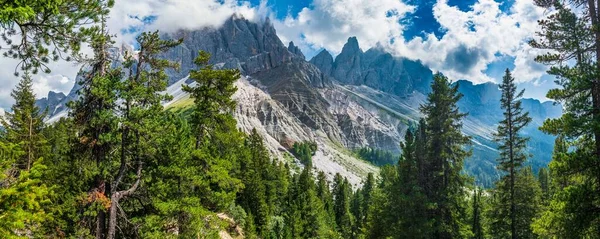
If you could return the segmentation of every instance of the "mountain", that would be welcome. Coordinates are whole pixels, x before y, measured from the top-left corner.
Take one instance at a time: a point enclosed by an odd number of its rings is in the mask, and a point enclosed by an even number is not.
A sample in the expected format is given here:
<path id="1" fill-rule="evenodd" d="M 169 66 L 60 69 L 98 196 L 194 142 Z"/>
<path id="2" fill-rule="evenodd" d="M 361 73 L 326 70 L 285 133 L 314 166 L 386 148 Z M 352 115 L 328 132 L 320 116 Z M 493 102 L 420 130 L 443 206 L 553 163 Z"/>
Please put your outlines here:
<path id="1" fill-rule="evenodd" d="M 341 52 L 334 60 L 330 53 L 324 50 L 309 61 L 317 66 L 323 72 L 339 81 L 340 83 L 348 85 L 365 85 L 378 90 L 400 96 L 408 96 L 416 90 L 422 93 L 428 93 L 432 79 L 432 71 L 417 61 L 412 61 L 405 58 L 395 57 L 385 51 L 379 47 L 372 48 L 365 52 L 361 50 L 355 37 L 350 37 Z"/>
<path id="2" fill-rule="evenodd" d="M 350 38 L 339 55 L 334 58 L 328 51 L 322 51 L 308 62 L 299 48 L 290 42 L 287 47 L 279 38 L 270 20 L 255 23 L 238 16 L 233 16 L 218 28 L 205 28 L 194 31 L 179 31 L 162 37 L 184 40 L 182 44 L 164 53 L 163 58 L 180 63 L 179 71 L 169 71 L 169 87 L 166 93 L 174 95 L 174 101 L 164 103 L 169 110 L 185 110 L 194 102 L 181 89 L 182 84 L 188 84 L 187 76 L 189 71 L 197 67 L 192 63 L 200 49 L 212 54 L 211 63 L 218 67 L 240 69 L 242 77 L 236 84 L 238 90 L 234 97 L 238 104 L 235 113 L 239 128 L 247 132 L 255 128 L 262 134 L 271 153 L 278 158 L 302 167 L 300 163 L 291 156 L 289 150 L 295 142 L 312 141 L 317 142 L 318 150 L 313 159 L 313 165 L 331 178 L 336 172 L 348 177 L 353 184 L 359 184 L 367 173 L 377 171 L 377 167 L 356 158 L 352 150 L 363 147 L 372 147 L 400 154 L 399 145 L 407 129 L 414 126 L 420 117 L 419 106 L 425 102 L 433 72 L 419 62 L 400 57 L 395 57 L 378 46 L 363 53 L 356 38 Z M 467 81 L 458 81 L 460 92 L 466 96 L 459 102 L 460 110 L 471 114 L 464 122 L 464 132 L 472 136 L 474 156 L 466 162 L 466 171 L 476 177 L 480 183 L 489 186 L 498 176 L 494 168 L 497 155 L 492 135 L 501 114 L 498 86 L 490 83 L 475 85 Z M 560 116 L 560 106 L 527 99 L 523 104 L 534 118 L 534 123 L 527 132 L 532 138 L 532 144 L 537 150 L 533 165 L 537 167 L 549 162 L 553 139 L 536 129 L 544 118 Z M 68 101 L 76 98 L 77 84 L 72 91 L 62 99 L 39 101 L 39 105 L 46 105 L 50 108 L 62 107 Z M 48 121 L 51 122 L 67 114 L 64 110 L 59 112 L 52 112 Z M 131 49 L 114 49 L 116 63 L 123 51 Z M 77 81 L 82 79 L 80 72 Z"/>

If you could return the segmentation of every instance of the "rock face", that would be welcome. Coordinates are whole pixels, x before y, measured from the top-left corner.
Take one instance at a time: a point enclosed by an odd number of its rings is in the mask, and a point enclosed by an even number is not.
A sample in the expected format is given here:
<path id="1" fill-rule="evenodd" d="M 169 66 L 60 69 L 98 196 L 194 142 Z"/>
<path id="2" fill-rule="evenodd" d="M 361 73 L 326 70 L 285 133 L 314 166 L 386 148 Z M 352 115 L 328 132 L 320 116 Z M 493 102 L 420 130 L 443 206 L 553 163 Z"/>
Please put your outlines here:
<path id="1" fill-rule="evenodd" d="M 429 92 L 429 88 L 432 78 L 432 71 L 417 61 L 413 61 L 403 58 L 395 57 L 378 47 L 370 49 L 365 53 L 359 48 L 358 40 L 352 36 L 344 46 L 340 54 L 333 60 L 332 56 L 325 50 L 316 55 L 310 62 L 316 65 L 325 74 L 331 76 L 342 84 L 359 85 L 365 85 L 378 90 L 404 97 L 409 95 L 414 91 L 425 92 Z"/>
<path id="2" fill-rule="evenodd" d="M 290 51 L 290 52 L 304 60 L 305 60 L 305 56 L 304 55 L 301 51 L 297 46 L 295 46 L 293 42 L 290 42 L 288 46 L 288 51 Z"/>
<path id="3" fill-rule="evenodd" d="M 180 71 L 169 70 L 168 73 L 172 81 L 170 83 L 174 82 L 188 75 L 190 70 L 199 68 L 193 63 L 200 50 L 211 53 L 210 64 L 221 64 L 227 68 L 236 68 L 241 70 L 242 74 L 249 75 L 262 71 L 274 68 L 291 61 L 304 61 L 304 57 L 298 49 L 294 47 L 294 52 L 290 52 L 283 44 L 276 34 L 276 32 L 268 18 L 264 23 L 259 24 L 251 22 L 241 17 L 233 16 L 226 21 L 223 26 L 218 29 L 210 28 L 206 28 L 195 31 L 181 31 L 165 36 L 165 38 L 179 39 L 183 39 L 183 43 L 164 54 L 165 58 L 180 63 Z"/>
<path id="4" fill-rule="evenodd" d="M 51 91 L 50 90 L 47 97 L 43 98 L 40 99 L 36 101 L 36 106 L 38 106 L 40 110 L 44 111 L 45 109 L 49 115 L 52 115 L 63 110 L 65 110 L 60 103 L 67 97 L 66 95 L 62 93 L 58 93 Z"/>

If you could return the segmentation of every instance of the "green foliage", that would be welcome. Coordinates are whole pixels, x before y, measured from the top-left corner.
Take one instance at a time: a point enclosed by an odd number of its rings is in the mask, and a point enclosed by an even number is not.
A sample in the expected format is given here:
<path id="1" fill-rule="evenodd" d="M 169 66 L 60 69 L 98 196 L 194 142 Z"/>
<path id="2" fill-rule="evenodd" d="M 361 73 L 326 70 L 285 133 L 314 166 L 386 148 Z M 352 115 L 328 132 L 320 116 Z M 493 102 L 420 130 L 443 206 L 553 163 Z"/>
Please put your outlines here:
<path id="1" fill-rule="evenodd" d="M 516 204 L 514 205 L 516 213 L 514 221 L 511 220 L 511 202 L 510 195 L 502 192 L 508 191 L 510 187 L 510 177 L 504 177 L 497 183 L 496 190 L 493 192 L 490 209 L 487 216 L 491 219 L 490 226 L 490 234 L 498 238 L 509 238 L 513 237 L 511 229 L 514 224 L 515 238 L 536 238 L 531 226 L 534 220 L 539 214 L 541 208 L 542 198 L 541 189 L 530 167 L 525 167 L 520 169 L 515 173 L 514 196 Z"/>
<path id="2" fill-rule="evenodd" d="M 5 238 L 28 238 L 29 236 L 40 237 L 44 236 L 42 224 L 51 219 L 52 215 L 45 210 L 50 201 L 49 199 L 52 194 L 52 189 L 47 186 L 44 182 L 44 174 L 46 167 L 41 159 L 35 161 L 30 169 L 26 170 L 21 170 L 14 164 L 24 152 L 19 149 L 16 145 L 0 143 L 0 233 Z"/>
<path id="3" fill-rule="evenodd" d="M 25 152 L 20 159 L 15 162 L 19 168 L 29 170 L 33 162 L 42 155 L 45 144 L 45 138 L 41 132 L 44 127 L 44 120 L 46 113 L 41 111 L 35 104 L 35 96 L 32 87 L 32 80 L 30 75 L 25 75 L 10 95 L 15 99 L 15 103 L 11 108 L 12 112 L 7 112 L 3 118 L 0 118 L 0 122 L 5 130 L 5 139 L 10 142 L 19 142 Z"/>
<path id="4" fill-rule="evenodd" d="M 600 80 L 600 60 L 600 33 L 599 29 L 600 17 L 598 2 L 592 1 L 558 1 L 546 2 L 538 1 L 538 4 L 553 10 L 546 19 L 539 21 L 541 30 L 537 41 L 531 41 L 531 45 L 548 53 L 536 57 L 536 61 L 553 66 L 547 72 L 557 77 L 556 83 L 559 87 L 548 92 L 547 97 L 562 104 L 564 114 L 559 118 L 546 120 L 541 128 L 544 132 L 556 135 L 563 142 L 557 142 L 554 158 L 550 165 L 550 174 L 553 182 L 558 184 L 552 188 L 553 195 L 548 206 L 540 219 L 536 223 L 536 232 L 548 237 L 597 238 L 600 234 L 600 173 Z"/>
<path id="5" fill-rule="evenodd" d="M 356 149 L 355 152 L 360 158 L 373 164 L 377 166 L 389 165 L 394 164 L 397 162 L 397 156 L 393 155 L 391 152 L 383 150 L 365 147 L 363 148 Z"/>
<path id="6" fill-rule="evenodd" d="M 235 123 L 231 114 L 236 104 L 236 102 L 230 97 L 235 93 L 237 89 L 233 84 L 240 76 L 239 70 L 221 69 L 214 69 L 214 66 L 208 64 L 210 54 L 201 50 L 194 62 L 199 67 L 203 67 L 199 70 L 191 70 L 189 77 L 197 84 L 194 86 L 183 85 L 183 91 L 188 92 L 194 100 L 195 106 L 191 117 L 191 121 L 196 138 L 197 149 L 200 145 L 209 143 L 213 136 L 212 132 L 225 132 L 235 130 Z"/>
<path id="7" fill-rule="evenodd" d="M 305 141 L 307 142 L 295 142 L 293 146 L 291 151 L 300 161 L 300 162 L 306 166 L 311 167 L 312 165 L 312 157 L 316 153 L 317 149 L 317 144 L 314 142 Z"/>
<path id="8" fill-rule="evenodd" d="M 474 193 L 473 191 L 471 214 L 471 219 L 472 223 L 471 228 L 473 236 L 472 239 L 481 239 L 485 238 L 485 235 L 483 225 L 483 213 L 482 194 L 482 189 L 476 187 Z"/>
<path id="9" fill-rule="evenodd" d="M 463 147 L 470 144 L 470 138 L 461 133 L 462 120 L 467 115 L 458 111 L 457 102 L 463 97 L 458 91 L 458 84 L 450 84 L 448 78 L 439 73 L 434 76 L 432 91 L 428 96 L 428 102 L 420 108 L 425 116 L 426 151 L 419 150 L 419 152 L 426 152 L 425 175 L 425 187 L 433 222 L 432 235 L 437 238 L 466 237 L 465 233 L 470 232 L 467 228 L 465 223 L 465 188 L 468 182 L 468 178 L 462 174 L 463 160 L 472 154 Z"/>
<path id="10" fill-rule="evenodd" d="M 7 0 L 0 2 L 0 25 L 4 30 L 1 36 L 3 41 L 2 48 L 8 50 L 3 52 L 3 56 L 21 60 L 15 69 L 26 71 L 30 71 L 35 74 L 39 71 L 50 73 L 50 68 L 46 65 L 51 61 L 56 61 L 60 59 L 70 60 L 73 55 L 79 60 L 78 54 L 82 44 L 88 42 L 93 36 L 97 23 L 104 22 L 103 17 L 107 15 L 110 7 L 114 4 L 114 0 L 53 0 L 35 1 Z"/>
<path id="11" fill-rule="evenodd" d="M 525 90 L 518 91 L 514 79 L 507 68 L 503 81 L 500 86 L 502 93 L 501 100 L 501 106 L 504 111 L 504 119 L 500 121 L 497 131 L 494 136 L 497 143 L 500 154 L 498 161 L 498 169 L 502 170 L 506 175 L 501 178 L 497 185 L 494 194 L 495 201 L 494 210 L 494 235 L 511 235 L 511 238 L 530 238 L 534 236 L 529 229 L 532 218 L 536 216 L 536 211 L 532 212 L 526 209 L 537 209 L 537 205 L 533 205 L 517 206 L 522 203 L 527 199 L 531 199 L 541 196 L 532 191 L 524 191 L 517 188 L 517 184 L 529 184 L 533 182 L 520 180 L 531 180 L 530 177 L 518 177 L 519 171 L 532 171 L 530 170 L 521 169 L 528 156 L 525 151 L 529 138 L 520 135 L 520 131 L 533 120 L 528 116 L 528 112 L 523 112 L 520 99 Z M 540 203 L 535 201 L 531 201 L 531 203 Z"/>

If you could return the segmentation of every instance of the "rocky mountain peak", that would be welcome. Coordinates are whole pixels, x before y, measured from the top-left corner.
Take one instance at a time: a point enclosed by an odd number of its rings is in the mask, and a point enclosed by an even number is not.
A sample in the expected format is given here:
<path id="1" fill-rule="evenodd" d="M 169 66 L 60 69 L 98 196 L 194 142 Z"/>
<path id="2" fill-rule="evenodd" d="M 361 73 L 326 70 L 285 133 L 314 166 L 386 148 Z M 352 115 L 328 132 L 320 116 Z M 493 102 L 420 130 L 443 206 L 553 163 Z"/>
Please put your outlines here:
<path id="1" fill-rule="evenodd" d="M 362 53 L 361 49 L 360 49 L 358 41 L 356 37 L 349 37 L 346 44 L 343 46 L 342 50 L 342 54 L 345 53 L 350 53 L 355 54 L 360 52 L 361 53 Z"/>
<path id="2" fill-rule="evenodd" d="M 333 65 L 334 61 L 334 60 L 332 56 L 328 51 L 324 49 L 311 59 L 310 62 L 311 63 L 319 68 L 324 75 L 330 76 L 332 72 L 331 73 Z"/>
<path id="3" fill-rule="evenodd" d="M 294 45 L 293 41 L 290 41 L 289 45 L 288 46 L 288 51 L 289 51 L 303 60 L 305 60 L 305 57 L 302 52 L 298 47 Z"/>

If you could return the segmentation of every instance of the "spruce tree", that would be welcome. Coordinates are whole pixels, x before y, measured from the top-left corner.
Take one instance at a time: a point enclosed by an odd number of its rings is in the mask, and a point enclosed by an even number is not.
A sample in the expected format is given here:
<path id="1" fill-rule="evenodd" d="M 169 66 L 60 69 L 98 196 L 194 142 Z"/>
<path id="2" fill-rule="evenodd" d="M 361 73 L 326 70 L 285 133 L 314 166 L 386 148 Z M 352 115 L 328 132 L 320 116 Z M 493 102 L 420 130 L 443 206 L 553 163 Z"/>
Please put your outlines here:
<path id="1" fill-rule="evenodd" d="M 502 183 L 502 187 L 498 187 L 495 193 L 502 194 L 500 198 L 509 202 L 508 217 L 511 238 L 516 239 L 519 231 L 523 227 L 529 227 L 529 225 L 519 225 L 517 221 L 519 211 L 517 211 L 517 198 L 520 196 L 515 194 L 516 174 L 526 160 L 528 155 L 525 151 L 527 144 L 528 138 L 520 136 L 521 130 L 531 122 L 528 112 L 523 112 L 520 99 L 525 90 L 518 91 L 515 83 L 515 79 L 511 76 L 510 71 L 507 69 L 500 88 L 502 92 L 501 101 L 501 106 L 504 111 L 504 118 L 499 124 L 497 132 L 495 134 L 495 140 L 499 145 L 500 157 L 498 160 L 498 168 L 507 174 L 501 179 Z M 500 208 L 497 210 L 505 210 Z"/>
<path id="2" fill-rule="evenodd" d="M 235 93 L 237 89 L 234 85 L 235 81 L 240 78 L 239 70 L 223 69 L 214 69 L 213 65 L 208 64 L 210 58 L 210 54 L 200 50 L 198 57 L 195 60 L 195 64 L 202 68 L 199 70 L 191 70 L 189 78 L 195 81 L 196 86 L 183 86 L 183 90 L 189 93 L 194 100 L 195 104 L 191 120 L 196 137 L 196 148 L 198 148 L 203 144 L 207 143 L 212 137 L 211 132 L 215 132 L 218 129 L 226 131 L 230 131 L 235 128 L 235 124 L 231 123 L 233 119 L 229 115 L 237 103 L 230 97 Z"/>
<path id="3" fill-rule="evenodd" d="M 537 5 L 548 9 L 552 12 L 545 19 L 539 20 L 540 30 L 536 39 L 531 41 L 530 45 L 547 53 L 537 56 L 536 61 L 551 66 L 548 73 L 557 77 L 556 83 L 559 87 L 548 92 L 547 97 L 561 104 L 563 108 L 563 115 L 556 119 L 547 119 L 541 129 L 545 132 L 562 137 L 571 147 L 572 156 L 566 157 L 559 170 L 555 172 L 573 180 L 569 180 L 568 185 L 560 191 L 551 203 L 565 205 L 558 214 L 561 218 L 562 222 L 555 225 L 561 226 L 570 225 L 560 229 L 570 237 L 577 238 L 583 238 L 587 237 L 600 238 L 600 178 L 600 120 L 600 45 L 600 2 L 591 0 L 576 1 L 572 0 L 550 1 L 535 0 Z M 557 231 L 557 228 L 546 227 L 547 231 Z"/>
<path id="4" fill-rule="evenodd" d="M 459 111 L 457 103 L 463 96 L 458 91 L 458 84 L 451 84 L 446 76 L 436 73 L 432 85 L 432 91 L 428 96 L 426 104 L 421 106 L 421 110 L 425 117 L 427 143 L 426 164 L 424 180 L 425 192 L 430 210 L 427 214 L 431 216 L 429 220 L 433 221 L 432 237 L 439 238 L 453 238 L 464 237 L 467 232 L 465 213 L 465 203 L 466 194 L 465 189 L 468 181 L 466 176 L 462 174 L 463 163 L 464 159 L 470 156 L 471 152 L 464 149 L 465 146 L 470 144 L 470 138 L 462 134 L 462 119 L 467 115 Z"/>
<path id="5" fill-rule="evenodd" d="M 473 193 L 472 202 L 472 224 L 471 228 L 473 235 L 472 239 L 482 239 L 484 238 L 484 234 L 482 222 L 483 209 L 481 199 L 482 201 L 482 191 L 483 190 L 478 187 L 476 187 Z"/>
<path id="6" fill-rule="evenodd" d="M 334 177 L 333 184 L 334 207 L 334 211 L 338 232 L 345 238 L 350 238 L 352 234 L 352 229 L 354 221 L 353 216 L 350 211 L 351 201 L 351 189 L 347 179 L 343 178 L 338 172 Z"/>
<path id="7" fill-rule="evenodd" d="M 42 156 L 43 152 L 43 148 L 46 143 L 45 137 L 42 133 L 44 126 L 44 119 L 46 115 L 45 111 L 41 111 L 35 104 L 35 95 L 32 88 L 32 80 L 30 75 L 26 74 L 21 80 L 15 89 L 12 91 L 11 96 L 15 99 L 15 103 L 11 108 L 12 112 L 7 112 L 4 118 L 0 118 L 0 121 L 5 129 L 6 133 L 5 139 L 9 142 L 20 144 L 25 153 L 20 159 L 15 162 L 20 169 L 29 170 L 36 159 Z"/>
<path id="8" fill-rule="evenodd" d="M 542 192 L 542 198 L 544 203 L 546 204 L 550 198 L 550 186 L 551 188 L 550 182 L 550 178 L 549 173 L 547 168 L 544 167 L 539 169 L 538 175 L 538 179 Z"/>

